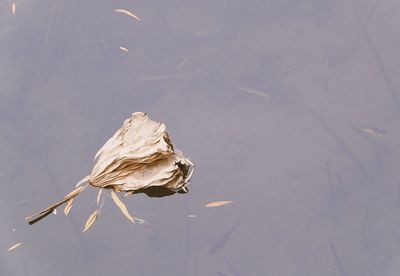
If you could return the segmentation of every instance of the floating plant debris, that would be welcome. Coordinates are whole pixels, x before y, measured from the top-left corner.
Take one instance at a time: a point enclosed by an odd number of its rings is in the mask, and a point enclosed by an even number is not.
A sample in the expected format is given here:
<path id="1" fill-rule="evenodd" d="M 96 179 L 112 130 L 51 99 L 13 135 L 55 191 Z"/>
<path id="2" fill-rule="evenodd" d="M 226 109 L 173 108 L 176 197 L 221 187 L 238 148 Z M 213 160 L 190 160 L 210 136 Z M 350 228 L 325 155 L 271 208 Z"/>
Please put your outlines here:
<path id="1" fill-rule="evenodd" d="M 111 196 L 115 203 L 122 212 L 131 222 L 138 221 L 143 223 L 143 220 L 131 216 L 126 207 L 116 194 L 118 192 L 128 195 L 146 191 L 150 189 L 158 188 L 166 190 L 171 194 L 178 192 L 187 192 L 185 185 L 189 182 L 194 170 L 194 164 L 179 151 L 174 149 L 164 124 L 151 120 L 144 112 L 137 112 L 132 114 L 130 118 L 126 119 L 122 126 L 103 146 L 95 155 L 96 163 L 91 173 L 78 182 L 75 189 L 58 202 L 26 218 L 30 225 L 45 217 L 62 204 L 67 203 L 63 213 L 67 215 L 71 209 L 74 197 L 81 193 L 89 184 L 96 188 L 100 188 L 96 201 L 97 209 L 89 218 L 85 224 L 84 231 L 90 228 L 97 218 L 101 207 L 99 205 L 102 189 L 111 189 Z"/>
<path id="2" fill-rule="evenodd" d="M 85 225 L 83 232 L 87 231 L 94 223 L 97 218 L 99 210 L 95 210 L 89 217 L 86 222 Z"/>
<path id="3" fill-rule="evenodd" d="M 118 9 L 114 10 L 115 12 L 122 13 L 131 17 L 135 19 L 140 22 L 141 21 L 140 18 L 131 12 L 127 10 L 123 9 Z"/>
<path id="4" fill-rule="evenodd" d="M 104 189 L 100 189 L 98 193 L 96 201 L 96 205 L 99 206 L 100 200 L 103 190 Z"/>
<path id="5" fill-rule="evenodd" d="M 114 191 L 111 191 L 111 196 L 115 203 L 121 211 L 128 219 L 129 220 L 133 223 L 134 223 L 134 219 L 133 218 L 129 213 L 125 205 L 124 204 L 118 197 Z"/>
<path id="6" fill-rule="evenodd" d="M 355 131 L 361 131 L 370 135 L 376 135 L 374 136 L 384 137 L 387 133 L 385 130 L 374 127 L 367 126 L 363 125 L 354 125 L 352 126 Z"/>
<path id="7" fill-rule="evenodd" d="M 67 216 L 72 207 L 72 206 L 74 199 L 75 198 L 72 198 L 68 200 L 66 205 L 64 209 L 64 213 L 66 217 Z"/>
<path id="8" fill-rule="evenodd" d="M 7 250 L 8 252 L 13 250 L 20 246 L 22 243 L 20 242 L 14 245 L 7 249 L 9 250 Z"/>
<path id="9" fill-rule="evenodd" d="M 205 207 L 218 207 L 223 206 L 227 204 L 233 203 L 235 201 L 213 201 L 215 202 L 211 202 L 205 205 Z"/>
<path id="10" fill-rule="evenodd" d="M 241 88 L 239 88 L 239 90 L 244 92 L 252 94 L 266 98 L 269 98 L 270 96 L 270 95 L 260 91 L 256 90 L 249 89 L 245 87 Z"/>

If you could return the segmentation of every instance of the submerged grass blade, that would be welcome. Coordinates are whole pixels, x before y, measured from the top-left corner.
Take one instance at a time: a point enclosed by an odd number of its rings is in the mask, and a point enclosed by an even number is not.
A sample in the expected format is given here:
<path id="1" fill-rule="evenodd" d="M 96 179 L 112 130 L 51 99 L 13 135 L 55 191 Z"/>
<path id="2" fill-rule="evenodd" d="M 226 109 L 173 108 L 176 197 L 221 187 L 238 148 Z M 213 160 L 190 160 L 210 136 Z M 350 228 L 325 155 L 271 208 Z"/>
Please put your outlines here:
<path id="1" fill-rule="evenodd" d="M 133 218 L 129 213 L 126 207 L 122 201 L 119 198 L 114 191 L 111 191 L 111 196 L 115 203 L 124 215 L 133 223 L 135 223 Z"/>
<path id="2" fill-rule="evenodd" d="M 95 210 L 89 217 L 86 222 L 85 225 L 83 232 L 87 231 L 94 223 L 97 218 L 98 212 L 98 210 Z"/>

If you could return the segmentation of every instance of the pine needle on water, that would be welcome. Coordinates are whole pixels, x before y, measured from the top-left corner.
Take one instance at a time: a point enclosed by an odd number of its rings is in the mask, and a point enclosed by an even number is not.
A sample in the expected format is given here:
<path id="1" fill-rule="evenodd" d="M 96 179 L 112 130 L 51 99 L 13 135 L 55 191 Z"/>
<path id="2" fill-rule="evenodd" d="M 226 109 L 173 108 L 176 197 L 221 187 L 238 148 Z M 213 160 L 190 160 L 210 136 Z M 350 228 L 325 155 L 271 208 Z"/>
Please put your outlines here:
<path id="1" fill-rule="evenodd" d="M 211 202 L 205 205 L 205 207 L 218 207 L 228 204 L 233 203 L 233 201 L 213 201 L 215 202 Z"/>
<path id="2" fill-rule="evenodd" d="M 83 232 L 84 232 L 90 228 L 94 223 L 97 218 L 98 212 L 98 210 L 95 210 L 89 217 L 86 222 L 85 225 Z"/>
<path id="3" fill-rule="evenodd" d="M 117 9 L 113 11 L 117 12 L 122 13 L 131 17 L 135 19 L 140 22 L 141 21 L 139 17 L 136 16 L 136 15 L 129 11 L 124 9 Z"/>
<path id="4" fill-rule="evenodd" d="M 14 245 L 7 249 L 9 250 L 7 250 L 8 252 L 13 250 L 20 246 L 22 243 L 20 243 L 22 242 L 18 243 Z"/>
<path id="5" fill-rule="evenodd" d="M 119 198 L 114 191 L 111 191 L 111 196 L 115 203 L 126 217 L 133 223 L 135 223 L 133 218 L 129 213 L 126 207 L 122 201 Z"/>
<path id="6" fill-rule="evenodd" d="M 71 210 L 74 199 L 75 198 L 71 198 L 68 202 L 67 200 L 67 203 L 64 209 L 64 213 L 66 217 L 70 211 Z"/>

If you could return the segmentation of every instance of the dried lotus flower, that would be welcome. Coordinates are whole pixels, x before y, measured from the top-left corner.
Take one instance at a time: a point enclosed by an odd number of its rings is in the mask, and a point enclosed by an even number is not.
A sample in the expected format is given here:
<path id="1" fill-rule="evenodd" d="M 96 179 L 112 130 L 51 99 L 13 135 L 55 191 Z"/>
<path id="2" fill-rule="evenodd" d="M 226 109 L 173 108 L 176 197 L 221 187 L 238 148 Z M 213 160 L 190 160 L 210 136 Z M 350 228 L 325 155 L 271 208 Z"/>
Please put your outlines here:
<path id="1" fill-rule="evenodd" d="M 75 197 L 86 188 L 87 184 L 100 189 L 104 188 L 129 195 L 138 192 L 145 192 L 154 188 L 159 188 L 164 189 L 172 193 L 185 191 L 187 182 L 189 182 L 194 170 L 194 165 L 189 159 L 185 158 L 181 152 L 175 150 L 166 131 L 166 126 L 162 123 L 151 120 L 146 113 L 140 112 L 136 112 L 131 115 L 131 117 L 125 120 L 121 128 L 111 137 L 95 155 L 96 163 L 90 175 L 78 182 L 75 189 L 60 201 L 27 218 L 29 224 L 33 224 L 46 216 L 59 206 Z"/>

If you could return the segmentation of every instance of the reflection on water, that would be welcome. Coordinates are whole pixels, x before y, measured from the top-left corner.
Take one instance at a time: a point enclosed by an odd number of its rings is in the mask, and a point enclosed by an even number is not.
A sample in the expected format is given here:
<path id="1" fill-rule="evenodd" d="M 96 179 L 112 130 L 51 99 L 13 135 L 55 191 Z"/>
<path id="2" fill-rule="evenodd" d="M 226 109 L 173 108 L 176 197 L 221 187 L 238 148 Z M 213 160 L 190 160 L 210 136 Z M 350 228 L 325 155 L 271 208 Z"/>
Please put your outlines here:
<path id="1" fill-rule="evenodd" d="M 400 149 L 398 59 L 398 6 L 396 1 L 296 1 L 292 0 L 167 2 L 157 0 L 124 3 L 115 1 L 75 2 L 61 0 L 49 1 L 16 1 L 16 13 L 12 13 L 12 1 L 0 1 L 0 114 L 1 180 L 0 213 L 3 222 L 0 229 L 0 275 L 69 275 L 73 274 L 122 275 L 335 275 L 397 275 L 399 248 L 399 177 L 398 169 Z M 165 122 L 175 143 L 198 166 L 188 194 L 152 198 L 137 193 L 123 202 L 132 213 L 145 218 L 150 223 L 131 226 L 109 198 L 105 198 L 101 218 L 89 232 L 81 233 L 83 224 L 96 204 L 94 190 L 83 193 L 67 218 L 59 214 L 30 227 L 23 220 L 28 213 L 69 192 L 69 188 L 94 165 L 91 156 L 120 125 L 121 121 L 135 111 L 147 111 L 157 120 Z M 219 208 L 204 208 L 209 201 L 230 200 L 236 202 Z M 116 12 L 117 8 L 130 11 L 141 20 Z M 21 242 L 20 246 L 9 252 L 8 248 Z"/>

